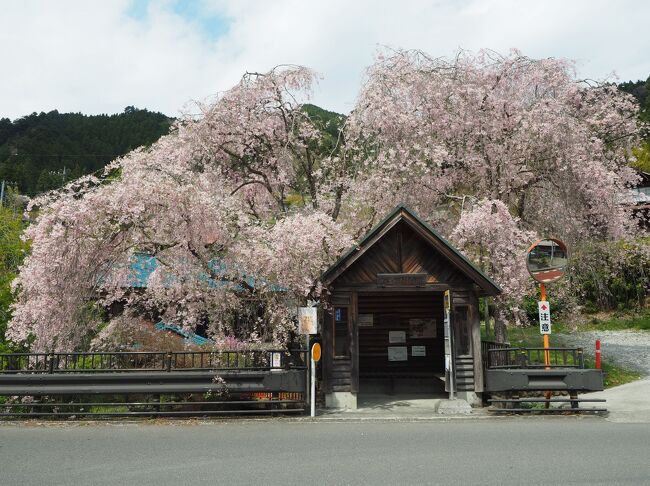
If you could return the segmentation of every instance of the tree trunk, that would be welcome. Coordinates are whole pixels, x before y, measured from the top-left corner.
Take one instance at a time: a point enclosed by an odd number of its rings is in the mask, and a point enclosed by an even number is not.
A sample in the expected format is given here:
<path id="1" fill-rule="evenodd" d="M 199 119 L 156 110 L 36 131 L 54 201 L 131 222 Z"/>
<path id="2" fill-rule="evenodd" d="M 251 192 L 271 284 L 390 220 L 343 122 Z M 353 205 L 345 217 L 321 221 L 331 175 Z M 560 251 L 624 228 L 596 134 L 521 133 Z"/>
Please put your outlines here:
<path id="1" fill-rule="evenodd" d="M 494 331 L 495 337 L 495 341 L 499 343 L 507 343 L 507 333 L 506 322 L 497 315 L 495 318 Z"/>

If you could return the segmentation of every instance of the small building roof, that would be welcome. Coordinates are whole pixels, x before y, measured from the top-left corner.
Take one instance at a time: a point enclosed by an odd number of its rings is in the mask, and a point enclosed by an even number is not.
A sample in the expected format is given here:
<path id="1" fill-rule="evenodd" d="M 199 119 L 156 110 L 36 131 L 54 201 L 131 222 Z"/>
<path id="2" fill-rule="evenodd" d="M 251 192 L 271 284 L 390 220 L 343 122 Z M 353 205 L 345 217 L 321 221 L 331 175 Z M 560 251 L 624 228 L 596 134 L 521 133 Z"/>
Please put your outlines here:
<path id="1" fill-rule="evenodd" d="M 382 239 L 385 234 L 398 223 L 402 221 L 412 228 L 453 266 L 481 289 L 480 295 L 498 295 L 503 291 L 491 278 L 484 273 L 433 228 L 403 203 L 395 208 L 380 222 L 375 226 L 354 246 L 346 252 L 329 268 L 321 276 L 321 280 L 325 286 L 329 285 L 341 275 L 356 261 L 378 242 Z"/>
<path id="2" fill-rule="evenodd" d="M 130 256 L 129 265 L 129 270 L 126 283 L 129 288 L 147 288 L 149 279 L 154 271 L 158 268 L 159 264 L 158 260 L 155 256 L 145 253 L 137 252 Z M 244 291 L 244 286 L 226 279 L 229 269 L 223 261 L 217 259 L 213 259 L 208 262 L 208 266 L 214 278 L 205 272 L 199 272 L 196 276 L 197 280 L 207 282 L 208 288 L 220 288 L 227 287 L 236 291 Z M 273 292 L 282 292 L 287 290 L 279 285 L 270 283 L 262 279 L 253 277 L 243 272 L 238 270 L 242 282 L 246 285 L 253 289 L 261 287 L 266 287 Z M 174 283 L 170 278 L 169 284 L 170 286 Z M 220 275 L 224 278 L 219 279 Z"/>

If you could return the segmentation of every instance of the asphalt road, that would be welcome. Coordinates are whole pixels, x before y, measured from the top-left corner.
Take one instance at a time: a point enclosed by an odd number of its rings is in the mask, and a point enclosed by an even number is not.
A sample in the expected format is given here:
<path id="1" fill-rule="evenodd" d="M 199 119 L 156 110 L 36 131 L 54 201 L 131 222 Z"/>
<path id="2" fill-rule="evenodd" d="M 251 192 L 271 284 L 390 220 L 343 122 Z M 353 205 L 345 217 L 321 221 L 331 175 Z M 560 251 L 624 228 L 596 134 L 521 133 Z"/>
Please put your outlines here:
<path id="1" fill-rule="evenodd" d="M 469 420 L 425 422 L 370 422 L 316 423 L 281 421 L 209 423 L 127 424 L 20 426 L 0 425 L 0 485 L 132 485 L 235 484 L 342 484 L 365 485 L 390 484 L 427 484 L 562 485 L 566 484 L 615 485 L 620 484 L 637 485 L 650 484 L 650 424 L 618 424 L 595 418 L 554 418 Z"/>

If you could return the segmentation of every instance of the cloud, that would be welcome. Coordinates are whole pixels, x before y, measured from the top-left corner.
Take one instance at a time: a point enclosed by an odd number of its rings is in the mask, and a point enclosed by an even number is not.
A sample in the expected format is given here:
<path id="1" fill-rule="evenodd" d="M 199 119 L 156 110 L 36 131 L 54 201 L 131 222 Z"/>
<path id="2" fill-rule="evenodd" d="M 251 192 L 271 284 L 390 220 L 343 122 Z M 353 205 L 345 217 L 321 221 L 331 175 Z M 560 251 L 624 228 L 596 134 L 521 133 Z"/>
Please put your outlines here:
<path id="1" fill-rule="evenodd" d="M 0 116 L 15 118 L 36 111 L 79 111 L 85 113 L 116 113 L 131 104 L 175 115 L 190 100 L 201 99 L 232 86 L 245 71 L 263 71 L 282 63 L 303 64 L 315 69 L 324 77 L 315 91 L 314 101 L 324 107 L 347 113 L 353 106 L 364 72 L 379 46 L 419 48 L 435 56 L 451 55 L 460 47 L 473 50 L 485 47 L 504 52 L 515 46 L 531 57 L 567 57 L 577 60 L 580 76 L 601 79 L 616 70 L 621 79 L 644 79 L 650 74 L 649 39 L 643 35 L 646 19 L 650 17 L 650 5 L 643 2 L 590 0 L 568 2 L 519 0 L 429 1 L 330 0 L 326 2 L 302 0 L 200 0 L 192 1 L 118 0 L 90 2 L 86 0 L 27 0 L 4 4 L 0 24 L 1 65 L 0 88 Z"/>

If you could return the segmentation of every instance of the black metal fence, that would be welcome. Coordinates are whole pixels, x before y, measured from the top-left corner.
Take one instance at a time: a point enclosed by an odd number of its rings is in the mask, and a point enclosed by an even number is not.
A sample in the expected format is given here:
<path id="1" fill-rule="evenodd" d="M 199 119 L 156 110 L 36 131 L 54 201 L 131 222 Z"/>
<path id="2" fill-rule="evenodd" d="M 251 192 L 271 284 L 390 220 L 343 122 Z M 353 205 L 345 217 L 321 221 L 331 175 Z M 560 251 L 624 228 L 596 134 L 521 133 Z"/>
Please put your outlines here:
<path id="1" fill-rule="evenodd" d="M 509 343 L 499 343 L 501 342 L 483 340 L 481 343 L 481 347 L 482 355 L 481 353 L 484 368 L 488 368 L 488 359 L 490 350 L 498 350 L 511 348 Z"/>
<path id="2" fill-rule="evenodd" d="M 77 352 L 55 353 L 22 353 L 0 354 L 0 373 L 53 373 L 158 371 L 225 370 L 235 369 L 244 370 L 305 369 L 306 350 L 273 350 L 236 350 L 189 352 Z"/>
<path id="3" fill-rule="evenodd" d="M 237 350 L 186 352 L 154 352 L 30 353 L 0 354 L 0 417 L 76 416 L 97 415 L 206 415 L 302 412 L 306 409 L 307 371 L 308 351 L 303 349 L 293 350 Z"/>
<path id="4" fill-rule="evenodd" d="M 545 348 L 541 347 L 535 348 L 501 347 L 494 346 L 487 349 L 484 358 L 487 369 L 528 368 L 584 368 L 584 356 L 582 348 L 569 348 L 559 347 Z"/>

